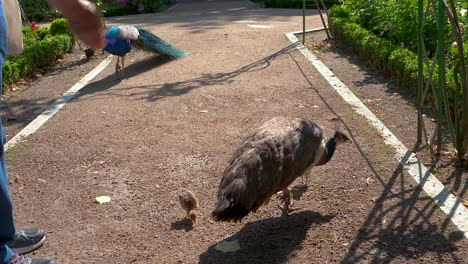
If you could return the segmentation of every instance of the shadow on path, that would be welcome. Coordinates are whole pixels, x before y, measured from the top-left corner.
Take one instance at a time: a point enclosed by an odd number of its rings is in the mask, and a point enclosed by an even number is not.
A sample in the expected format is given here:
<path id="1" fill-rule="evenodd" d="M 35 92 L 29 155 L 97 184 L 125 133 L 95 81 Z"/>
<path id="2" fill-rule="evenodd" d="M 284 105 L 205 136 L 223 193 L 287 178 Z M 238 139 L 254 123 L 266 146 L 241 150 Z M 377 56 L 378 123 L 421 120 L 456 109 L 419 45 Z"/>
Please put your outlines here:
<path id="1" fill-rule="evenodd" d="M 432 199 L 425 194 L 420 186 L 416 185 L 415 181 L 404 175 L 404 168 L 399 163 L 390 176 L 380 174 L 376 169 L 372 161 L 356 139 L 351 128 L 335 111 L 331 104 L 322 96 L 317 88 L 313 85 L 297 60 L 290 54 L 303 76 L 310 85 L 310 87 L 334 115 L 339 118 L 348 132 L 357 148 L 359 153 L 366 162 L 373 176 L 381 186 L 381 192 L 370 209 L 362 225 L 343 258 L 341 263 L 360 263 L 364 261 L 372 263 L 389 263 L 398 258 L 411 259 L 419 259 L 425 254 L 429 252 L 436 255 L 440 263 L 447 255 L 453 263 L 465 263 L 455 252 L 459 249 L 455 243 L 464 239 L 464 233 L 449 227 L 451 215 L 446 215 L 442 218 L 433 215 L 438 211 L 442 214 Z M 407 163 L 411 153 L 409 150 L 402 160 L 403 164 Z M 442 204 L 448 197 L 437 197 Z M 420 175 L 422 183 L 429 175 Z"/>
<path id="2" fill-rule="evenodd" d="M 224 240 L 229 241 L 238 240 L 241 248 L 240 250 L 232 253 L 224 253 L 215 249 L 215 245 L 210 246 L 199 258 L 199 263 L 203 264 L 212 263 L 283 263 L 287 262 L 289 254 L 295 250 L 300 250 L 302 241 L 304 240 L 309 229 L 316 225 L 328 222 L 335 216 L 331 215 L 321 215 L 320 213 L 311 211 L 304 211 L 287 216 L 265 219 L 248 223 L 236 234 Z"/>

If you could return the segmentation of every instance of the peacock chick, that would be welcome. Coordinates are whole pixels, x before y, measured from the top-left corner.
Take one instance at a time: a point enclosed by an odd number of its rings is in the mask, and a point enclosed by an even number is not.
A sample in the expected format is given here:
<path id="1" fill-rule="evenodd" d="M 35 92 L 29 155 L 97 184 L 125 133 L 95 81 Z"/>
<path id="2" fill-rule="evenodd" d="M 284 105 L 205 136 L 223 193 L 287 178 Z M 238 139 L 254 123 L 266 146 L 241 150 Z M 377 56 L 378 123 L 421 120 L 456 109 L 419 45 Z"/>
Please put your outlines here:
<path id="1" fill-rule="evenodd" d="M 136 27 L 128 25 L 123 25 L 119 26 L 114 26 L 107 29 L 105 34 L 106 46 L 104 50 L 114 55 L 118 56 L 115 68 L 116 72 L 120 74 L 121 79 L 125 78 L 124 70 L 125 64 L 125 57 L 132 49 L 132 47 L 139 48 L 154 53 L 159 54 L 164 57 L 171 58 L 176 58 L 186 56 L 187 52 L 178 49 L 174 46 L 168 43 L 156 35 L 149 31 L 140 27 Z"/>
<path id="2" fill-rule="evenodd" d="M 266 122 L 244 141 L 234 153 L 228 165 L 224 171 L 218 190 L 217 199 L 212 215 L 215 221 L 229 221 L 239 222 L 251 212 L 256 212 L 261 206 L 266 205 L 274 194 L 283 191 L 280 197 L 284 204 L 282 208 L 283 214 L 287 214 L 291 205 L 291 196 L 288 187 L 299 177 L 306 174 L 315 166 L 323 165 L 330 161 L 337 146 L 350 141 L 347 135 L 337 130 L 327 141 L 324 137 L 322 128 L 312 121 L 300 118 L 291 119 L 283 117 L 278 117 Z"/>
<path id="3" fill-rule="evenodd" d="M 192 192 L 188 190 L 183 190 L 178 194 L 178 198 L 181 206 L 185 211 L 186 213 L 186 217 L 192 221 L 192 223 L 196 223 L 196 220 L 197 216 L 195 211 L 199 208 L 199 201 L 195 194 Z"/>

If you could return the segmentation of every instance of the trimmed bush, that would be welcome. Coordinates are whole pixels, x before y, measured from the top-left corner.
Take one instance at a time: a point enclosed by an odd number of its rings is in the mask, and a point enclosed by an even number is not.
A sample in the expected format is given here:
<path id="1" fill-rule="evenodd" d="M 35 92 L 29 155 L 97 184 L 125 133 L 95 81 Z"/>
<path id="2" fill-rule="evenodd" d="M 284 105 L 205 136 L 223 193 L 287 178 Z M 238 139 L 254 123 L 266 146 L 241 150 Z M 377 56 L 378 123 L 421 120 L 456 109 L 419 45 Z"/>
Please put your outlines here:
<path id="1" fill-rule="evenodd" d="M 41 40 L 45 38 L 45 37 L 51 34 L 49 29 L 41 27 L 38 27 L 37 31 L 36 29 L 35 31 L 36 35 L 40 41 Z"/>
<path id="2" fill-rule="evenodd" d="M 270 8 L 290 8 L 301 9 L 303 6 L 303 1 L 301 0 L 263 0 L 265 7 Z M 316 9 L 316 4 L 315 0 L 306 0 L 306 8 L 312 9 Z M 328 7 L 330 7 L 340 2 L 338 1 L 340 0 L 324 0 L 324 4 Z"/>
<path id="3" fill-rule="evenodd" d="M 26 17 L 27 18 L 32 21 L 49 21 L 53 19 L 57 18 L 61 16 L 59 12 L 58 12 L 54 9 L 50 8 L 46 0 L 19 0 L 19 2 L 23 10 Z"/>
<path id="4" fill-rule="evenodd" d="M 390 41 L 379 37 L 355 23 L 350 22 L 347 18 L 332 18 L 332 25 L 337 42 L 346 47 L 350 48 L 354 51 L 362 58 L 377 68 L 391 75 L 400 83 L 414 92 L 416 92 L 417 84 L 418 61 L 416 54 L 409 50 L 400 46 L 395 45 Z"/>
<path id="5" fill-rule="evenodd" d="M 72 34 L 69 29 L 68 27 L 68 23 L 67 19 L 63 18 L 59 18 L 52 21 L 50 28 L 50 34 L 54 36 L 64 34 L 68 34 L 66 35 L 72 36 Z"/>
<path id="6" fill-rule="evenodd" d="M 149 13 L 158 12 L 162 10 L 164 6 L 169 5 L 176 1 L 170 0 L 117 0 L 110 0 L 104 1 L 94 0 L 95 3 L 101 2 L 104 16 L 108 17 L 117 16 L 130 15 L 144 13 Z"/>
<path id="7" fill-rule="evenodd" d="M 34 30 L 30 27 L 32 26 L 23 26 L 22 30 L 23 36 L 23 43 L 25 47 L 33 45 L 37 43 L 39 39 L 38 39 L 36 34 Z"/>
<path id="8" fill-rule="evenodd" d="M 8 57 L 3 67 L 3 86 L 12 84 L 22 78 L 31 75 L 36 69 L 48 66 L 54 63 L 58 57 L 70 50 L 73 46 L 74 42 L 72 37 L 66 34 L 63 34 L 55 36 L 46 36 L 41 40 L 34 44 L 26 46 L 22 54 L 17 57 Z"/>
<path id="9" fill-rule="evenodd" d="M 345 18 L 334 17 L 331 25 L 334 31 L 337 42 L 342 45 L 351 49 L 363 59 L 385 73 L 389 73 L 395 81 L 416 94 L 418 77 L 418 57 L 416 53 L 400 45 L 396 45 L 389 40 L 376 36 L 373 32 L 369 31 Z M 461 95 L 461 91 L 455 81 L 455 73 L 450 66 L 446 76 L 447 84 L 447 91 L 449 95 L 449 101 L 452 102 Z M 431 77 L 436 84 L 438 77 L 437 72 L 437 65 L 435 65 L 434 75 Z M 426 81 L 429 77 L 428 68 L 424 65 L 424 78 Z M 465 44 L 466 51 L 468 51 L 467 45 Z M 431 59 L 428 63 L 432 64 Z"/>

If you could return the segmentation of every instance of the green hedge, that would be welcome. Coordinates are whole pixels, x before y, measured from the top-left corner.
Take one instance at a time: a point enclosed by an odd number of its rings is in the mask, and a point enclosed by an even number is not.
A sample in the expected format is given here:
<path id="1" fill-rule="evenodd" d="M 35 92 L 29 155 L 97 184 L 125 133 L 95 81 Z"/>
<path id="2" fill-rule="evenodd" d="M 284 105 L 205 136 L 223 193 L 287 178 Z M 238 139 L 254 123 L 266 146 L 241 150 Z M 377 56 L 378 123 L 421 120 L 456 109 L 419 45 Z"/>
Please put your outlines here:
<path id="1" fill-rule="evenodd" d="M 59 18 L 52 21 L 50 28 L 50 34 L 54 36 L 58 35 L 65 34 L 72 36 L 73 36 L 71 32 L 68 27 L 68 22 L 66 18 Z"/>
<path id="2" fill-rule="evenodd" d="M 270 8 L 292 8 L 301 9 L 303 6 L 303 1 L 301 0 L 259 0 L 262 1 L 265 5 L 265 7 Z M 306 8 L 312 9 L 316 9 L 316 4 L 315 0 L 306 0 Z M 324 0 L 324 4 L 328 7 L 330 7 L 339 2 L 339 0 Z"/>
<path id="3" fill-rule="evenodd" d="M 36 44 L 26 48 L 20 56 L 14 58 L 10 57 L 7 59 L 3 67 L 3 85 L 9 85 L 19 80 L 19 79 L 32 74 L 34 70 L 53 64 L 58 57 L 70 50 L 73 46 L 73 39 L 68 35 L 59 35 L 52 37 L 47 37 Z"/>
<path id="4" fill-rule="evenodd" d="M 343 5 L 336 5 L 330 9 L 330 15 L 332 18 L 332 28 L 338 43 L 344 46 L 352 48 L 360 57 L 383 71 L 388 73 L 403 85 L 416 93 L 418 70 L 417 54 L 413 50 L 413 46 L 404 46 L 404 43 L 396 42 L 391 38 L 386 38 L 382 35 L 377 35 L 374 31 L 366 29 L 360 24 L 354 22 L 355 20 L 348 7 Z M 461 96 L 461 90 L 455 81 L 454 66 L 459 60 L 455 48 L 451 48 L 447 54 L 447 76 L 446 74 L 447 88 L 450 102 L 454 102 L 456 98 Z M 434 83 L 437 83 L 438 75 L 437 65 L 436 64 L 433 77 Z M 426 65 L 424 65 L 424 79 L 427 80 L 429 75 L 428 70 Z M 464 41 L 465 54 L 468 54 L 468 41 Z M 468 34 L 464 33 L 465 40 Z M 434 45 L 433 43 L 428 46 Z M 468 57 L 464 59 L 468 60 Z"/>
<path id="5" fill-rule="evenodd" d="M 21 6 L 26 17 L 31 21 L 37 21 L 35 22 L 44 21 L 49 21 L 56 18 L 60 17 L 61 15 L 59 12 L 54 9 L 50 8 L 46 0 L 19 0 L 19 2 Z"/>
<path id="6" fill-rule="evenodd" d="M 407 89 L 416 94 L 417 90 L 418 72 L 418 58 L 416 54 L 408 49 L 393 43 L 387 39 L 381 38 L 357 24 L 352 22 L 347 18 L 342 18 L 334 17 L 331 25 L 337 42 L 343 46 L 351 49 L 364 60 L 383 72 L 391 75 L 394 80 Z M 450 66 L 446 76 L 447 86 L 447 91 L 449 95 L 449 101 L 453 102 L 456 98 L 461 96 L 461 91 L 456 84 L 453 70 Z M 438 75 L 437 65 L 435 65 L 434 74 L 432 78 L 435 83 L 437 83 Z M 427 66 L 424 64 L 424 79 L 427 80 L 429 76 Z M 468 46 L 464 48 L 468 53 Z"/>
<path id="7" fill-rule="evenodd" d="M 379 37 L 355 23 L 350 22 L 347 18 L 332 18 L 332 29 L 339 44 L 350 48 L 354 51 L 362 58 L 377 68 L 385 72 L 389 73 L 405 86 L 416 92 L 417 86 L 418 59 L 416 54 L 405 48 L 395 45 L 390 41 Z"/>
<path id="8" fill-rule="evenodd" d="M 119 1 L 102 1 L 102 9 L 105 17 L 119 16 L 130 15 L 145 13 L 149 13 L 160 12 L 164 6 L 169 5 L 175 1 L 169 0 L 139 0 L 135 1 L 128 1 L 124 4 L 116 3 Z M 95 0 L 94 3 L 101 2 L 101 1 Z"/>

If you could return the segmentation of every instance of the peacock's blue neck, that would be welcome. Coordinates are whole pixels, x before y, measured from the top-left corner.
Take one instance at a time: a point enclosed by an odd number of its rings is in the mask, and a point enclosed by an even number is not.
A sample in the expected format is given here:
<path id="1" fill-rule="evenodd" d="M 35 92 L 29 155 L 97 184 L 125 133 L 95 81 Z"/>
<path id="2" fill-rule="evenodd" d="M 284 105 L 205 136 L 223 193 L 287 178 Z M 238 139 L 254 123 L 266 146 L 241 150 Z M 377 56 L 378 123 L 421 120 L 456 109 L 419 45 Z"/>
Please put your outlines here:
<path id="1" fill-rule="evenodd" d="M 112 54 L 120 56 L 123 56 L 131 50 L 132 43 L 130 40 L 118 39 L 110 36 L 106 36 L 106 42 L 107 44 L 104 50 Z"/>

